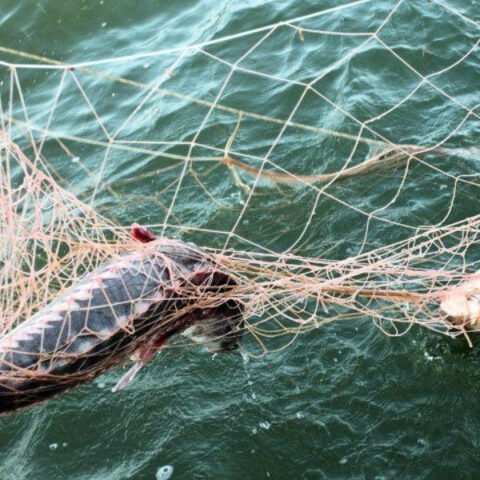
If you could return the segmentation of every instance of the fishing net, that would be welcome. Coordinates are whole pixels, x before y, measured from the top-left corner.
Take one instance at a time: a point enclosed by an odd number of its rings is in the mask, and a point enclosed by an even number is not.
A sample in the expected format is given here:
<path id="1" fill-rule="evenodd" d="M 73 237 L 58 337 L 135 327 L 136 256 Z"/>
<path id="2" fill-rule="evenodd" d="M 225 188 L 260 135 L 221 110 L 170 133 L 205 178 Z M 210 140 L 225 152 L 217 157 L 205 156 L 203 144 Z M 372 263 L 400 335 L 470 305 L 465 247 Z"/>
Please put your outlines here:
<path id="1" fill-rule="evenodd" d="M 362 0 L 201 42 L 143 53 L 72 64 L 1 47 L 0 162 L 0 304 L 2 313 L 0 329 L 3 335 L 44 307 L 86 273 L 136 246 L 128 232 L 135 221 L 164 237 L 195 243 L 212 261 L 235 279 L 236 287 L 217 294 L 243 303 L 246 330 L 254 340 L 244 348 L 256 356 L 285 347 L 300 334 L 333 322 L 372 319 L 387 335 L 401 335 L 416 324 L 452 336 L 468 336 L 480 320 L 479 232 L 477 137 L 480 125 L 477 93 L 471 88 L 478 73 L 478 23 L 470 11 L 441 2 L 384 2 L 372 9 L 370 0 Z M 434 25 L 446 32 L 442 40 L 420 38 Z"/>

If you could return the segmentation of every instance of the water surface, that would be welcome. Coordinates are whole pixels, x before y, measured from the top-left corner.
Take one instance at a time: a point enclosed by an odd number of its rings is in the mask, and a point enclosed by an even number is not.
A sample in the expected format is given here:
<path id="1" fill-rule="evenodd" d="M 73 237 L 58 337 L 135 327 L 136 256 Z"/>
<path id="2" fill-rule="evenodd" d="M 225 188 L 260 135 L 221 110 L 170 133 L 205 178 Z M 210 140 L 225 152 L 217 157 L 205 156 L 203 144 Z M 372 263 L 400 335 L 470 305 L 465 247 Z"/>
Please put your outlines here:
<path id="1" fill-rule="evenodd" d="M 166 232 L 205 245 L 254 249 L 287 250 L 313 257 L 344 258 L 357 253 L 366 238 L 366 248 L 388 244 L 411 235 L 420 224 L 449 223 L 479 213 L 477 186 L 455 184 L 456 176 L 475 173 L 478 164 L 472 155 L 438 159 L 438 165 L 455 177 L 424 167 L 381 171 L 325 186 L 325 195 L 310 187 L 280 187 L 260 181 L 250 201 L 226 168 L 210 158 L 220 155 L 238 120 L 239 112 L 244 112 L 232 149 L 236 152 L 269 159 L 295 174 L 331 172 L 342 167 L 352 150 L 363 123 L 362 138 L 379 140 L 367 127 L 394 143 L 433 145 L 448 138 L 445 147 L 469 151 L 478 137 L 478 49 L 467 55 L 478 40 L 480 17 L 473 1 L 450 2 L 457 15 L 442 4 L 420 0 L 365 2 L 339 9 L 341 1 L 179 1 L 157 2 L 67 1 L 19 2 L 1 1 L 1 46 L 70 64 L 127 57 L 123 60 L 90 65 L 73 72 L 95 110 L 96 117 L 72 76 L 63 69 L 18 68 L 29 123 L 61 134 L 72 155 L 68 156 L 50 136 L 43 150 L 61 183 L 117 223 L 170 224 Z M 440 479 L 477 478 L 480 419 L 477 408 L 480 350 L 418 329 L 399 339 L 386 338 L 367 318 L 332 325 L 299 337 L 289 348 L 248 362 L 238 353 L 213 358 L 198 349 L 170 348 L 160 354 L 128 389 L 114 395 L 109 391 L 122 373 L 116 370 L 50 403 L 0 421 L 0 479 L 153 479 L 160 465 L 174 465 L 173 479 Z M 185 156 L 193 138 L 197 145 L 189 154 L 206 160 L 193 163 L 193 174 L 182 175 L 174 156 Z M 148 152 L 116 148 L 122 141 L 173 142 L 148 148 Z M 285 24 L 262 31 L 261 27 L 332 8 L 330 12 L 296 22 L 302 33 Z M 174 50 L 258 28 L 259 32 L 203 46 L 203 50 Z M 378 144 L 361 141 L 351 160 L 354 165 L 379 148 Z M 38 59 L 3 49 L 0 57 L 9 62 L 39 64 Z M 14 95 L 12 117 L 27 121 L 20 97 Z M 1 94 L 4 106 L 9 93 L 9 70 L 3 68 Z M 235 233 L 239 237 L 177 228 L 181 226 Z M 117 140 L 110 151 L 102 124 Z M 19 142 L 26 138 L 20 122 L 13 128 Z M 151 97 L 142 85 L 156 85 L 159 90 Z M 366 214 L 379 211 L 366 230 Z M 135 54 L 169 50 L 165 53 L 139 57 Z M 71 137 L 92 139 L 96 144 L 74 141 Z M 309 81 L 321 95 L 304 89 Z M 64 74 L 60 97 L 54 98 Z M 229 108 L 211 108 L 212 102 Z"/>

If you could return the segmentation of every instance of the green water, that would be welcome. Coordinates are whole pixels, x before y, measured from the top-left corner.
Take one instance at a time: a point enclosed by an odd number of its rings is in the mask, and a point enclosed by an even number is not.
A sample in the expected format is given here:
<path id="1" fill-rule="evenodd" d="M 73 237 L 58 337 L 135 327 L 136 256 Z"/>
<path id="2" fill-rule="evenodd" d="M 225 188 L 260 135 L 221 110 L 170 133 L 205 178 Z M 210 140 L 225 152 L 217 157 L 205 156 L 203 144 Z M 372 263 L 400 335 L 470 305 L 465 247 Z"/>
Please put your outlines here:
<path id="1" fill-rule="evenodd" d="M 480 20 L 477 1 L 449 1 L 459 16 L 440 4 L 423 0 L 398 2 L 373 0 L 300 21 L 304 37 L 286 26 L 203 47 L 205 51 L 232 64 L 271 31 L 239 64 L 239 69 L 225 82 L 231 68 L 212 57 L 193 51 L 181 58 L 170 76 L 164 73 L 178 57 L 178 52 L 93 65 L 91 70 L 147 84 L 155 83 L 180 95 L 156 92 L 123 127 L 116 140 L 189 142 L 201 128 L 196 143 L 223 149 L 239 118 L 235 112 L 215 108 L 202 126 L 210 106 L 183 97 L 218 103 L 257 115 L 244 114 L 233 151 L 263 157 L 280 135 L 270 159 L 295 174 L 331 172 L 341 167 L 352 150 L 360 127 L 351 115 L 395 143 L 434 145 L 449 136 L 444 146 L 458 154 L 434 160 L 453 176 L 421 166 L 381 171 L 329 185 L 323 192 L 305 187 L 278 187 L 261 181 L 244 209 L 248 197 L 225 167 L 208 161 L 194 163 L 194 172 L 178 180 L 182 168 L 163 169 L 176 163 L 174 159 L 114 147 L 107 152 L 104 133 L 72 78 L 67 75 L 49 128 L 62 135 L 70 157 L 49 137 L 43 150 L 60 183 L 118 223 L 170 224 L 166 233 L 216 247 L 225 245 L 227 236 L 178 226 L 235 232 L 227 246 L 280 252 L 291 247 L 298 254 L 315 257 L 344 258 L 357 252 L 365 239 L 365 249 L 388 244 L 411 235 L 417 225 L 448 223 L 479 213 L 477 186 L 456 184 L 457 176 L 476 174 L 479 157 L 471 154 L 478 141 L 478 48 L 454 66 L 478 42 Z M 109 391 L 121 374 L 112 370 L 95 381 L 33 410 L 0 420 L 0 479 L 154 479 L 158 467 L 173 465 L 173 479 L 433 479 L 478 478 L 480 348 L 415 329 L 399 339 L 385 337 L 368 318 L 335 324 L 302 336 L 283 351 L 247 361 L 238 353 L 213 358 L 197 349 L 171 348 L 161 353 L 126 390 L 114 395 Z M 142 1 L 0 1 L 0 46 L 75 64 L 195 44 L 340 6 L 341 1 Z M 74 73 L 108 132 L 115 132 L 147 95 L 146 90 L 78 70 Z M 30 123 L 45 127 L 64 70 L 19 69 L 18 74 Z M 378 41 L 364 36 L 312 33 L 308 29 L 336 32 L 373 32 L 382 26 L 377 36 L 412 67 L 408 67 Z M 146 147 L 151 151 L 185 156 L 189 147 L 177 144 Z M 1 96 L 4 109 L 9 95 L 9 71 L 1 67 Z M 357 164 L 376 148 L 361 141 L 351 160 Z M 257 116 L 287 119 L 298 103 L 291 121 L 313 127 L 309 129 L 283 125 Z M 17 64 L 37 62 L 2 50 L 0 58 Z M 18 94 L 13 94 L 13 117 L 27 121 Z M 220 155 L 198 145 L 191 153 L 193 157 Z M 323 98 L 294 82 L 310 82 L 318 78 L 314 85 Z M 12 134 L 21 144 L 26 132 L 17 123 Z M 389 114 L 381 115 L 417 88 L 413 95 Z M 73 141 L 71 135 L 102 142 L 96 145 Z M 325 132 L 325 128 L 353 135 L 351 140 Z M 448 69 L 419 85 L 421 77 Z M 379 214 L 368 223 L 366 212 Z M 361 137 L 377 138 L 366 129 Z M 173 210 L 165 210 L 176 196 Z"/>

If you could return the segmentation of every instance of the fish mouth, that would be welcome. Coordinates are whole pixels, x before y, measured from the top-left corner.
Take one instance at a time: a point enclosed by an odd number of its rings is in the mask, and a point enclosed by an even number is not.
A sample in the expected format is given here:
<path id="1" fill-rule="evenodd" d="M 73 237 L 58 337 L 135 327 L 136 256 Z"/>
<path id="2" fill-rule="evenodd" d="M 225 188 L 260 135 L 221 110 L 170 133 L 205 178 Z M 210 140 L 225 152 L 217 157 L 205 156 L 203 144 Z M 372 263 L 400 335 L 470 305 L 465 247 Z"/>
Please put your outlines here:
<path id="1" fill-rule="evenodd" d="M 202 268 L 196 271 L 188 280 L 188 286 L 199 292 L 193 297 L 213 298 L 224 297 L 225 301 L 213 307 L 195 308 L 188 314 L 182 330 L 178 333 L 196 343 L 205 346 L 210 353 L 221 353 L 231 351 L 238 348 L 242 339 L 244 330 L 244 305 L 236 299 L 228 298 L 231 290 L 238 284 L 232 276 L 209 265 L 208 268 Z"/>
<path id="2" fill-rule="evenodd" d="M 208 309 L 196 312 L 195 318 L 194 322 L 182 331 L 181 335 L 198 344 L 205 346 L 210 353 L 222 353 L 232 351 L 238 348 L 242 339 L 244 330 L 243 313 L 242 309 L 237 302 L 230 301 L 213 309 Z"/>

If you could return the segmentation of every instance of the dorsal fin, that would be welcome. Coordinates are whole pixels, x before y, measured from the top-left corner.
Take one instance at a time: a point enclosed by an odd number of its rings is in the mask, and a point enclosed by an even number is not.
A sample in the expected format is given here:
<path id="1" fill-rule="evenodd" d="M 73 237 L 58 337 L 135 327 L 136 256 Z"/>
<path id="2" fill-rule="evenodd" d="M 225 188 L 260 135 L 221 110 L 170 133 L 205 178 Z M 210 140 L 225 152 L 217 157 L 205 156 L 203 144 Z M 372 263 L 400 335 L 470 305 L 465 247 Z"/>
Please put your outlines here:
<path id="1" fill-rule="evenodd" d="M 137 224 L 133 224 L 131 227 L 131 234 L 134 239 L 142 243 L 148 243 L 157 239 L 157 237 L 149 230 L 148 229 Z"/>

